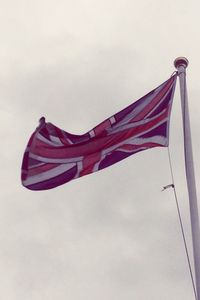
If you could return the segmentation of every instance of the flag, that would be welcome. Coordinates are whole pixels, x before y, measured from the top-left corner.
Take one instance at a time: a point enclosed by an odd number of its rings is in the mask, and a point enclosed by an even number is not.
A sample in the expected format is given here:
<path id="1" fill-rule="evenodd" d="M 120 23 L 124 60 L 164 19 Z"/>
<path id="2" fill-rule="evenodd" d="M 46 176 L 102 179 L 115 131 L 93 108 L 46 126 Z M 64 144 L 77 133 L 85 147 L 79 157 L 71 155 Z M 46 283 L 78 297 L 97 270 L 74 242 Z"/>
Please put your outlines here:
<path id="1" fill-rule="evenodd" d="M 51 123 L 46 123 L 45 118 L 40 118 L 40 124 L 33 133 L 29 141 L 23 157 L 21 179 L 24 186 L 31 190 L 45 190 L 53 188 L 68 182 L 79 177 L 95 172 L 110 166 L 140 151 L 155 147 L 164 147 L 168 146 L 169 138 L 169 123 L 171 107 L 173 98 L 177 75 L 175 74 L 161 85 L 124 109 L 107 119 L 83 135 L 77 135 L 69 133 L 59 128 Z"/>

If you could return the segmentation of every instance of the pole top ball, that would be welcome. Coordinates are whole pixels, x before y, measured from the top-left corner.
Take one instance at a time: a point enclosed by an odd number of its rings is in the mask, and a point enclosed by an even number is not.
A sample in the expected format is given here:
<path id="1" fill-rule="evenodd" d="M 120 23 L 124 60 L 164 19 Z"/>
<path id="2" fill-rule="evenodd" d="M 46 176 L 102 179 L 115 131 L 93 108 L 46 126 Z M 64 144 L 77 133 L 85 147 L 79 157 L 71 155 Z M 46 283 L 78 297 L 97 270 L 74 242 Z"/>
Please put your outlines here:
<path id="1" fill-rule="evenodd" d="M 175 59 L 174 64 L 174 65 L 176 68 L 177 69 L 181 66 L 183 66 L 185 68 L 188 66 L 189 62 L 187 58 L 183 57 L 179 57 Z"/>

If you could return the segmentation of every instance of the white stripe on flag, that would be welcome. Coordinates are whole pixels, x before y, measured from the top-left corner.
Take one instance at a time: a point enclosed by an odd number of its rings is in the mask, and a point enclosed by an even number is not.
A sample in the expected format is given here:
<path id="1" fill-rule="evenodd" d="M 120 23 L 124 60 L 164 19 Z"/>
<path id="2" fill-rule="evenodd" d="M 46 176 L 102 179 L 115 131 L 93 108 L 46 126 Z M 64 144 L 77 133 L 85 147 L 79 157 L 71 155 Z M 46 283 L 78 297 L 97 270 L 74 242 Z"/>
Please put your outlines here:
<path id="1" fill-rule="evenodd" d="M 60 141 L 60 143 L 57 143 L 57 141 L 54 141 L 54 142 L 47 139 L 39 133 L 35 136 L 39 139 L 39 140 L 45 142 L 46 144 L 56 147 L 64 146 L 63 145 Z"/>
<path id="2" fill-rule="evenodd" d="M 72 164 L 64 164 L 54 168 L 55 169 L 48 170 L 50 171 L 43 172 L 39 174 L 32 176 L 28 178 L 22 183 L 26 186 L 37 183 L 50 179 L 56 176 L 60 175 L 73 167 L 77 165 L 74 163 L 70 163 Z"/>
<path id="3" fill-rule="evenodd" d="M 124 130 L 127 129 L 138 127 L 139 125 L 143 125 L 147 123 L 152 121 L 157 118 L 165 112 L 168 108 L 168 107 L 166 108 L 158 114 L 155 116 L 151 118 L 145 119 L 143 119 L 137 122 L 134 122 L 122 125 L 120 127 L 112 128 L 108 129 L 108 135 L 113 135 L 111 134 L 116 133 Z"/>
<path id="4" fill-rule="evenodd" d="M 56 163 L 54 164 L 60 163 L 62 164 L 75 163 L 83 160 L 83 156 L 76 157 L 64 159 L 58 158 L 59 159 L 55 158 L 48 158 L 36 155 L 30 152 L 29 151 L 29 156 L 32 158 L 42 162 L 49 163 Z"/>

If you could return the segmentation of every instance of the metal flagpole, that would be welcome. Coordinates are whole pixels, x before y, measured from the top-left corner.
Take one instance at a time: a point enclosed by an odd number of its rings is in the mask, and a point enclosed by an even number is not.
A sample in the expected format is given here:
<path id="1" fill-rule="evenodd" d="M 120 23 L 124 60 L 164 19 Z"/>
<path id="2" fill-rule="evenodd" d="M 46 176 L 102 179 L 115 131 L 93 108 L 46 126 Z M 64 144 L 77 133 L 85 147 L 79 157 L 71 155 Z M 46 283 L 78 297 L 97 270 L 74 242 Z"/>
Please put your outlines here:
<path id="1" fill-rule="evenodd" d="M 187 183 L 189 197 L 190 213 L 191 225 L 193 248 L 194 264 L 197 300 L 200 300 L 200 237 L 199 220 L 197 198 L 195 180 L 193 160 L 192 145 L 191 136 L 189 115 L 188 104 L 187 90 L 186 83 L 186 69 L 188 65 L 188 60 L 183 57 L 178 57 L 174 62 L 175 67 L 177 68 L 180 82 L 180 89 L 182 112 L 183 121 L 184 139 L 185 166 L 186 171 L 186 175 Z"/>

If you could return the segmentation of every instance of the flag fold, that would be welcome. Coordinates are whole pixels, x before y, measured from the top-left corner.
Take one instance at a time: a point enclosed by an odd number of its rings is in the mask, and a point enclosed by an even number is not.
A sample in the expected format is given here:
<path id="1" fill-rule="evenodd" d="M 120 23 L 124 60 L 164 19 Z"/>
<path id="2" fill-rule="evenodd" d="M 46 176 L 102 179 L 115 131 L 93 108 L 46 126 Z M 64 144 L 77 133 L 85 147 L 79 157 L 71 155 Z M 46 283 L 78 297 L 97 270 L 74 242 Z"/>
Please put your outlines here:
<path id="1" fill-rule="evenodd" d="M 31 190 L 46 190 L 56 187 L 76 178 L 92 173 L 110 166 L 140 151 L 155 147 L 164 147 L 168 146 L 169 140 L 169 121 L 177 74 L 175 74 L 161 85 L 124 109 L 104 121 L 91 130 L 82 135 L 71 134 L 57 127 L 51 123 L 46 123 L 45 118 L 40 118 L 40 124 L 33 133 L 28 143 L 23 157 L 21 178 L 23 186 Z"/>

